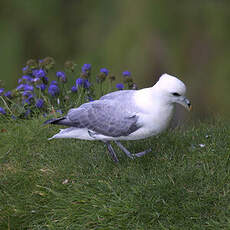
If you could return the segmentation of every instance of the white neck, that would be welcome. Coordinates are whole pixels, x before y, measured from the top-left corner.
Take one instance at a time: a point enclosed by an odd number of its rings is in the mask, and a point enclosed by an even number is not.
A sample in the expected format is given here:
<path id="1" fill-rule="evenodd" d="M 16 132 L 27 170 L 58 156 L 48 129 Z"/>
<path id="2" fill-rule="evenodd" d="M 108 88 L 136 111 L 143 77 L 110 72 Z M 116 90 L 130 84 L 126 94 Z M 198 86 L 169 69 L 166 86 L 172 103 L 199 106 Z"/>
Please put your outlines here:
<path id="1" fill-rule="evenodd" d="M 174 104 L 170 103 L 162 97 L 165 97 L 154 87 L 150 87 L 152 88 L 148 88 L 136 91 L 134 98 L 136 104 L 140 110 L 140 114 L 141 112 L 146 118 L 149 122 L 150 124 L 154 124 L 155 128 L 159 131 L 165 130 L 164 129 L 168 126 L 173 114 Z"/>

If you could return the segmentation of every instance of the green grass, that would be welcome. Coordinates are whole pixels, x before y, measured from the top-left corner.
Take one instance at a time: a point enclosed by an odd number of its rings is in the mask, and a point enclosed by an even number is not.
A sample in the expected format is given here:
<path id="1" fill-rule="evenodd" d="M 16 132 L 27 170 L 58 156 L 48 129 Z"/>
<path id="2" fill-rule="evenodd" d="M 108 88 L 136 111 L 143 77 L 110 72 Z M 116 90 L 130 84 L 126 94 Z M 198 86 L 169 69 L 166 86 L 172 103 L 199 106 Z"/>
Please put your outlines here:
<path id="1" fill-rule="evenodd" d="M 147 139 L 142 141 L 124 142 L 125 146 L 134 153 L 152 147 L 154 151 L 145 156 L 134 160 L 129 159 L 119 150 L 115 147 L 120 161 L 117 165 L 111 161 L 103 144 L 99 142 L 91 142 L 76 140 L 57 140 L 47 141 L 47 138 L 53 135 L 59 127 L 42 126 L 43 119 L 14 122 L 0 121 L 0 229 L 56 229 L 177 229 L 230 229 L 230 127 L 228 123 L 218 121 L 198 124 L 185 130 L 176 130 L 164 133 L 160 136 Z M 205 143 L 205 148 L 199 145 Z"/>

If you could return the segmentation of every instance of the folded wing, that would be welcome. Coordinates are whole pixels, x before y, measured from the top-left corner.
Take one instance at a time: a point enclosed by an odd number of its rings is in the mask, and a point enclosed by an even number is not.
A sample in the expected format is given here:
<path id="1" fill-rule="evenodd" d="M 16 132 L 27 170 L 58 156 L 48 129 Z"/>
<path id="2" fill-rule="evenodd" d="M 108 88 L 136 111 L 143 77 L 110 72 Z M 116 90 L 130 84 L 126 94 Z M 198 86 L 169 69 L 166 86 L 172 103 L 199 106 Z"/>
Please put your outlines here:
<path id="1" fill-rule="evenodd" d="M 138 116 L 130 112 L 125 108 L 122 107 L 119 103 L 115 101 L 105 100 L 98 100 L 98 101 L 87 103 L 75 109 L 71 109 L 68 113 L 65 119 L 67 123 L 71 123 L 73 127 L 83 128 L 87 128 L 99 134 L 102 134 L 106 136 L 116 137 L 123 136 L 127 136 L 133 132 L 134 132 L 141 127 L 137 124 Z"/>

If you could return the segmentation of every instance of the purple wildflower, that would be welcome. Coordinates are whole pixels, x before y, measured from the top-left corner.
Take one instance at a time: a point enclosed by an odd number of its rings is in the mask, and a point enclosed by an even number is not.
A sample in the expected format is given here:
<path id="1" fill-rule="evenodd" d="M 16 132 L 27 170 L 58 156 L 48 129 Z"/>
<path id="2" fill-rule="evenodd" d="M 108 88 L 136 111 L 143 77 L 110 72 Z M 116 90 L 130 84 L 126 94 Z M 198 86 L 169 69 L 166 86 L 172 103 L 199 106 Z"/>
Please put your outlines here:
<path id="1" fill-rule="evenodd" d="M 33 97 L 33 95 L 29 95 L 31 96 L 28 96 L 28 98 L 25 98 L 22 102 L 23 104 L 27 104 L 30 105 L 31 103 L 31 101 Z"/>
<path id="2" fill-rule="evenodd" d="M 55 111 L 58 112 L 56 113 L 63 114 L 62 110 L 60 109 L 59 109 Z"/>
<path id="3" fill-rule="evenodd" d="M 116 88 L 119 90 L 123 90 L 124 89 L 124 85 L 122 83 L 118 83 L 117 85 L 116 83 Z"/>
<path id="4" fill-rule="evenodd" d="M 30 94 L 32 93 L 28 91 L 24 91 L 22 94 L 22 96 L 28 98 L 34 95 Z"/>
<path id="5" fill-rule="evenodd" d="M 91 64 L 84 64 L 82 67 L 82 71 L 83 73 L 88 72 L 91 70 Z"/>
<path id="6" fill-rule="evenodd" d="M 90 83 L 87 79 L 79 78 L 76 80 L 76 87 L 83 86 L 85 88 L 89 88 L 90 87 Z"/>
<path id="7" fill-rule="evenodd" d="M 26 84 L 25 86 L 24 84 L 24 90 L 27 91 L 33 91 L 34 89 L 34 87 L 30 85 Z"/>
<path id="8" fill-rule="evenodd" d="M 52 96 L 55 96 L 59 94 L 59 89 L 57 85 L 53 84 L 51 84 L 48 89 L 48 93 Z"/>
<path id="9" fill-rule="evenodd" d="M 4 108 L 0 107 L 0 113 L 4 115 L 6 114 L 6 112 Z"/>
<path id="10" fill-rule="evenodd" d="M 2 95 L 4 91 L 4 88 L 0 88 L 0 95 Z"/>
<path id="11" fill-rule="evenodd" d="M 51 81 L 50 85 L 58 85 L 58 82 L 54 80 L 55 81 Z"/>
<path id="12" fill-rule="evenodd" d="M 90 83 L 86 78 L 84 81 L 84 88 L 88 89 L 90 87 Z"/>
<path id="13" fill-rule="evenodd" d="M 59 71 L 57 72 L 56 73 L 57 78 L 58 77 L 61 82 L 66 83 L 67 79 L 66 75 L 63 71 Z"/>
<path id="14" fill-rule="evenodd" d="M 23 72 L 27 72 L 29 67 L 27 66 L 23 67 L 22 70 Z"/>
<path id="15" fill-rule="evenodd" d="M 21 77 L 23 78 L 21 79 L 24 79 L 28 82 L 32 82 L 33 81 L 33 77 L 26 75 L 25 75 Z"/>
<path id="16" fill-rule="evenodd" d="M 31 76 L 26 75 L 22 76 L 19 80 L 18 78 L 18 82 L 19 84 L 24 83 L 30 83 L 34 80 L 33 79 Z"/>
<path id="17" fill-rule="evenodd" d="M 131 76 L 131 72 L 127 71 L 125 71 L 122 73 L 124 77 L 128 77 Z"/>
<path id="18" fill-rule="evenodd" d="M 31 98 L 32 100 L 34 96 L 30 93 L 32 92 L 26 91 L 24 91 L 22 95 L 24 97 L 23 104 L 28 103 L 26 104 L 30 104 L 31 100 Z"/>
<path id="19" fill-rule="evenodd" d="M 88 96 L 88 101 L 91 102 L 95 100 L 90 96 Z"/>
<path id="20" fill-rule="evenodd" d="M 42 99 L 38 99 L 36 102 L 36 107 L 38 108 L 42 108 L 44 104 L 44 100 Z"/>
<path id="21" fill-rule="evenodd" d="M 56 71 L 56 75 L 59 79 L 60 78 L 66 75 L 65 74 L 63 71 L 58 71 L 57 73 Z"/>
<path id="22" fill-rule="evenodd" d="M 33 91 L 34 89 L 34 87 L 30 85 L 26 84 L 21 84 L 15 89 L 18 91 L 22 90 L 29 91 Z"/>
<path id="23" fill-rule="evenodd" d="M 84 79 L 82 78 L 78 78 L 76 81 L 76 86 L 83 86 L 84 82 Z"/>
<path id="24" fill-rule="evenodd" d="M 102 68 L 101 70 L 100 68 L 100 72 L 105 74 L 107 76 L 109 72 L 106 68 Z"/>
<path id="25" fill-rule="evenodd" d="M 72 86 L 71 90 L 73 93 L 77 92 L 77 86 Z"/>
<path id="26" fill-rule="evenodd" d="M 32 71 L 33 76 L 35 77 L 44 78 L 46 76 L 46 72 L 42 69 L 36 69 Z"/>
<path id="27" fill-rule="evenodd" d="M 42 89 L 40 90 L 43 91 L 46 89 L 46 85 L 42 83 L 43 84 L 36 85 L 36 88 Z"/>
<path id="28" fill-rule="evenodd" d="M 41 83 L 41 79 L 37 77 L 36 77 L 31 81 L 36 84 L 40 84 Z"/>
<path id="29" fill-rule="evenodd" d="M 18 85 L 16 89 L 17 91 L 24 90 L 24 84 L 19 84 L 21 85 Z"/>
<path id="30" fill-rule="evenodd" d="M 18 80 L 18 84 L 22 83 L 22 78 L 19 78 Z"/>
<path id="31" fill-rule="evenodd" d="M 9 98 L 10 100 L 12 98 L 12 94 L 11 91 L 7 91 L 4 95 L 4 96 Z"/>

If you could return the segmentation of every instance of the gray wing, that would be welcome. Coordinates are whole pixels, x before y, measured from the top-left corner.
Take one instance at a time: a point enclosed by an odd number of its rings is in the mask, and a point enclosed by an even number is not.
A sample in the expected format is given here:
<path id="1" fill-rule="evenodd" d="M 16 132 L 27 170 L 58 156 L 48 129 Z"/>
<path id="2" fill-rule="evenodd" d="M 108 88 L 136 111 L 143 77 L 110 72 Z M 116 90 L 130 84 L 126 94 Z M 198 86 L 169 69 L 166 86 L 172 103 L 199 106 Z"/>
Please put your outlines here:
<path id="1" fill-rule="evenodd" d="M 67 119 L 71 121 L 74 125 L 72 126 L 82 128 L 87 128 L 99 134 L 102 134 L 108 136 L 116 137 L 123 136 L 127 136 L 141 127 L 137 123 L 138 117 L 134 114 L 128 111 L 124 108 L 118 103 L 113 101 L 107 100 L 99 100 L 93 102 L 87 103 L 83 105 L 76 109 L 71 109 L 67 115 Z"/>
<path id="2" fill-rule="evenodd" d="M 120 100 L 118 99 L 122 97 L 123 100 L 123 98 L 127 99 L 131 97 L 132 97 L 132 96 L 135 91 L 136 90 L 120 90 L 118 91 L 114 91 L 116 92 L 109 93 L 101 97 L 100 100 L 106 100 L 104 99 L 115 100 Z"/>

